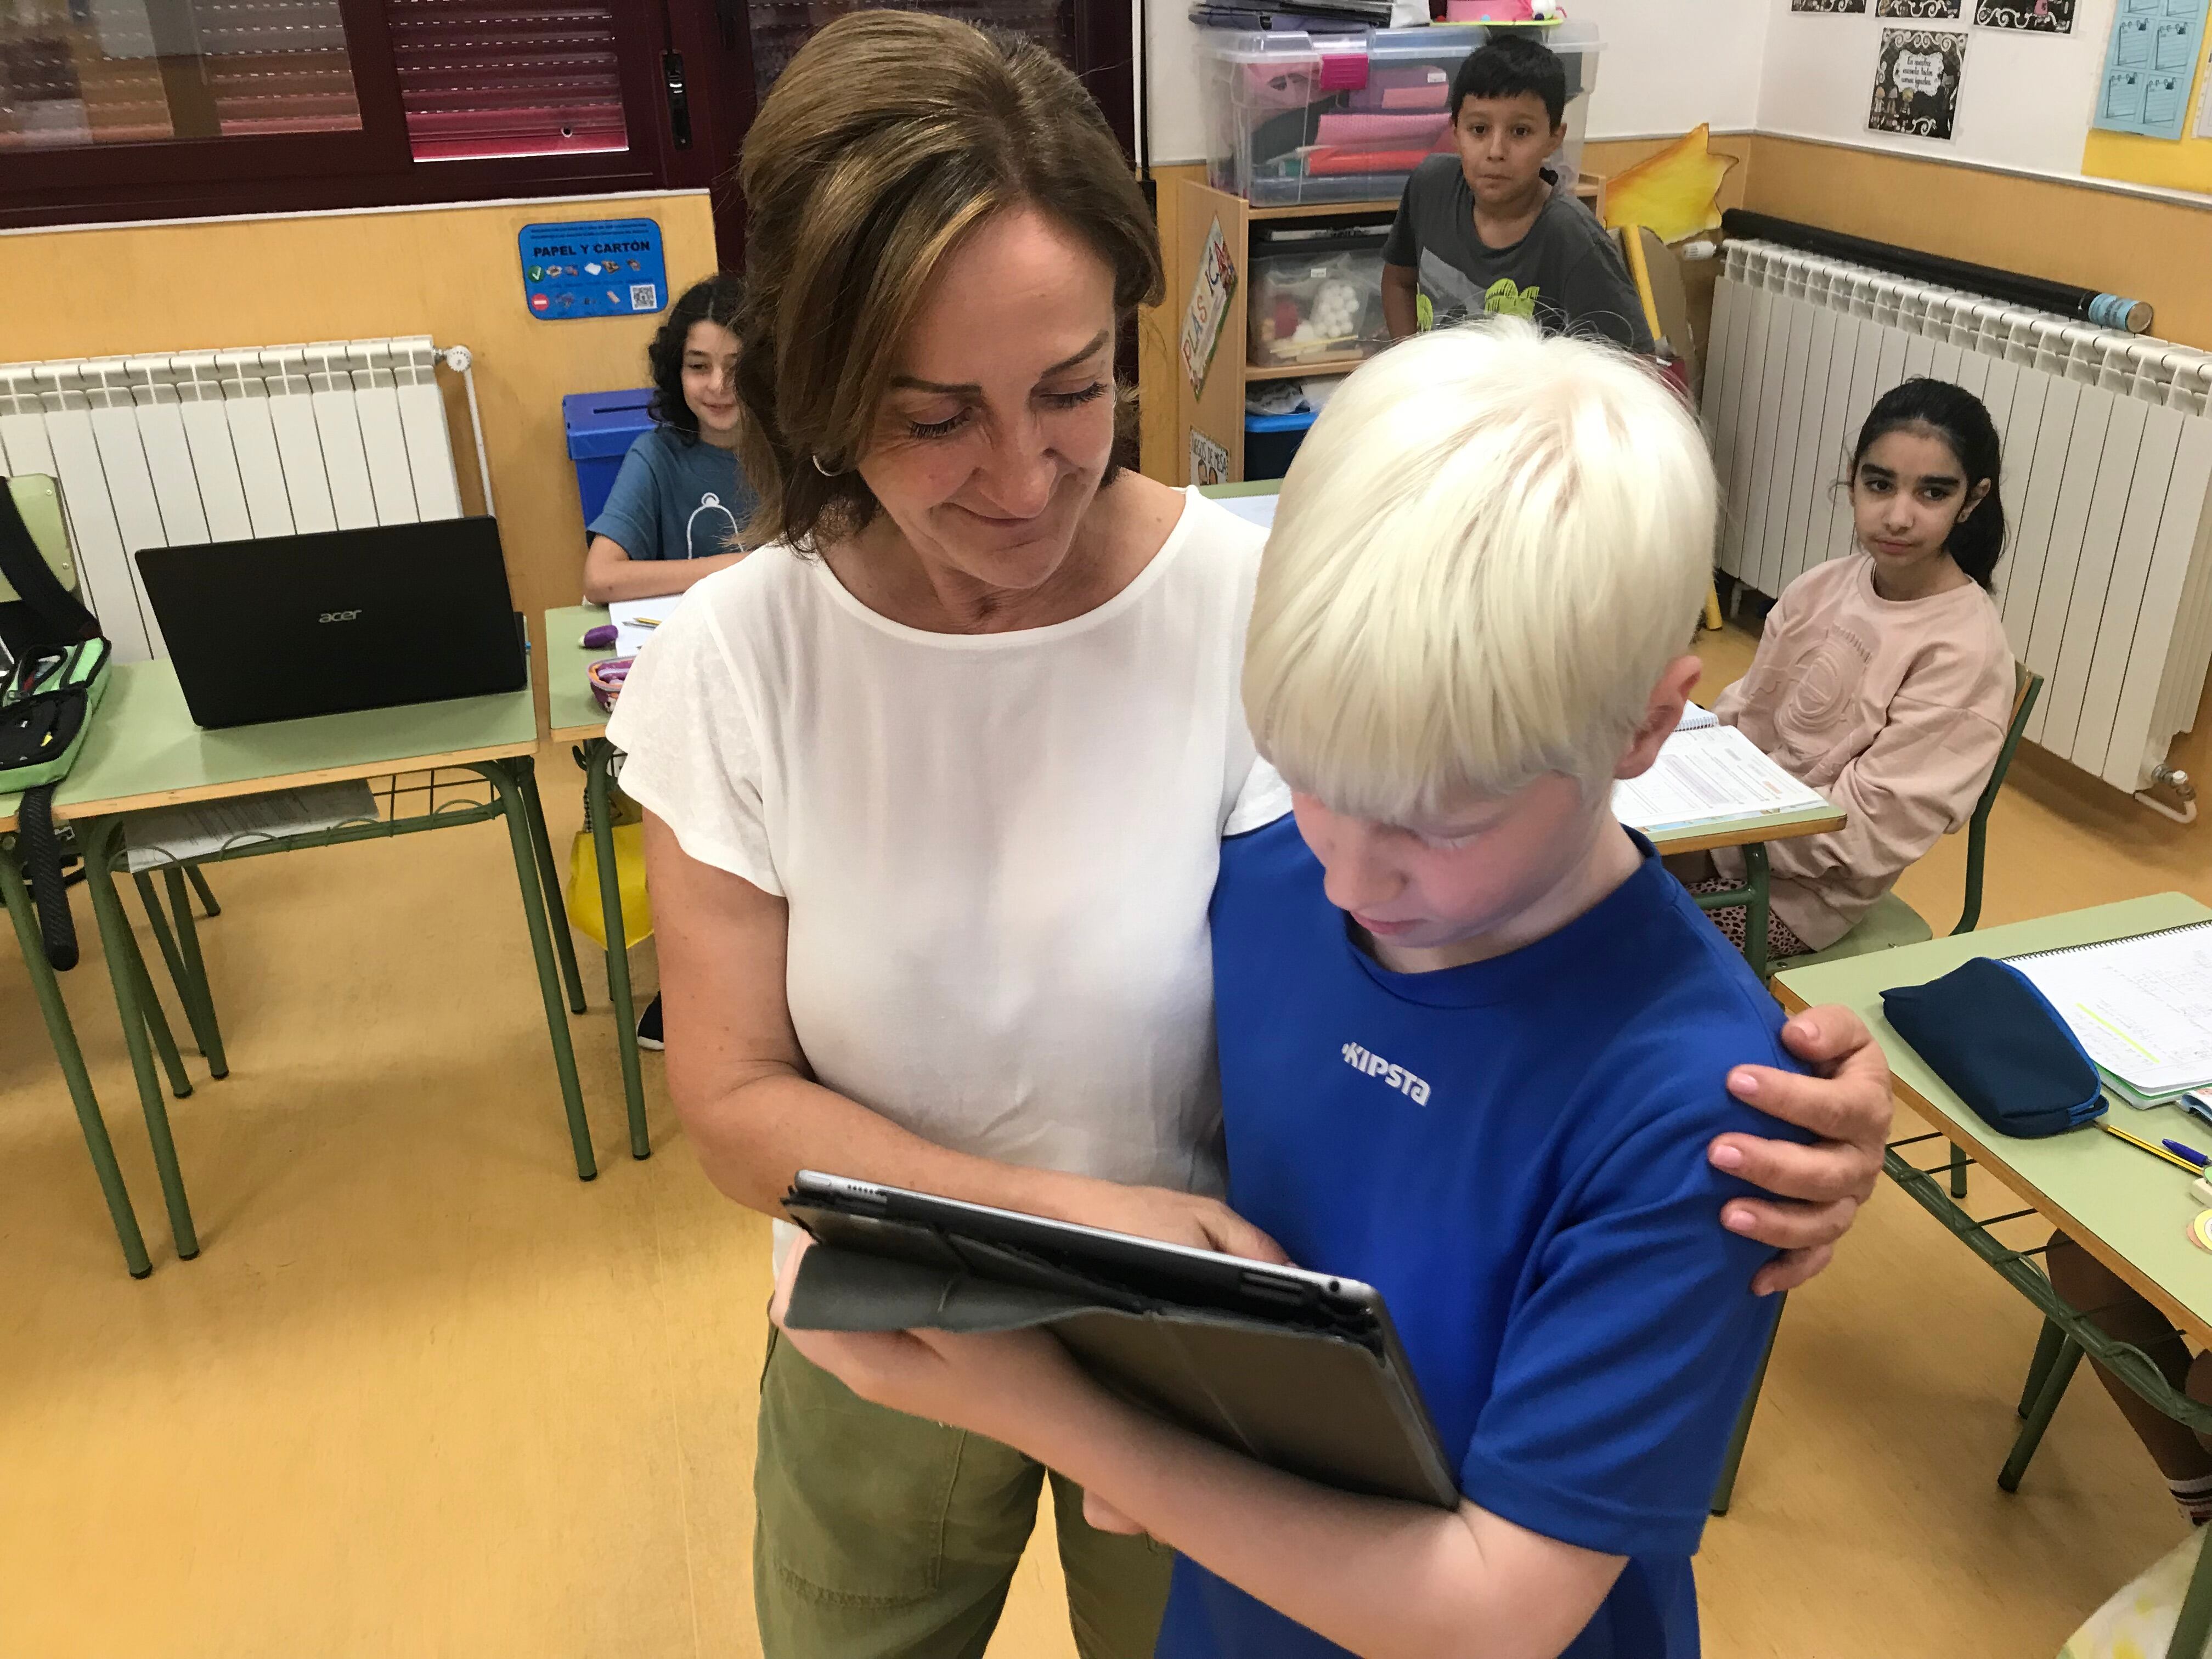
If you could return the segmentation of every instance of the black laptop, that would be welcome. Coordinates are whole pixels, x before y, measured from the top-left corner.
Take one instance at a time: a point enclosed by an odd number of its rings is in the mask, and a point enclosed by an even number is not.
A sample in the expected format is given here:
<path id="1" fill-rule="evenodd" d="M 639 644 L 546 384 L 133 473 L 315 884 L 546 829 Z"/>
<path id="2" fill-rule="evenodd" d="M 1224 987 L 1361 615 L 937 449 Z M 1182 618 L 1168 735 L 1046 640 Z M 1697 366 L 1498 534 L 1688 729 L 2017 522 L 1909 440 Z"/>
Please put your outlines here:
<path id="1" fill-rule="evenodd" d="M 221 727 L 514 691 L 529 684 L 523 633 L 511 602 L 495 520 L 480 517 L 193 545 L 145 548 L 136 555 L 143 582 L 193 720 L 203 727 Z"/>

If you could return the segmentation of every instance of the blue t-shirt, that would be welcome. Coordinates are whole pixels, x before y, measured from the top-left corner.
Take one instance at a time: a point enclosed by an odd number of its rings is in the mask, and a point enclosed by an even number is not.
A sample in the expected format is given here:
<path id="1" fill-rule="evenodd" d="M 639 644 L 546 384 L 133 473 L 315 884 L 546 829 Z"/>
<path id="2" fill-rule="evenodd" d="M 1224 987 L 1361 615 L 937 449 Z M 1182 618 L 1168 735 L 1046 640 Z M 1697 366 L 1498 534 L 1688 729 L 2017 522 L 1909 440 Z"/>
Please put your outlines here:
<path id="1" fill-rule="evenodd" d="M 630 559 L 654 561 L 709 556 L 736 550 L 733 538 L 741 532 L 758 502 L 732 452 L 705 442 L 690 441 L 672 428 L 658 424 L 632 442 L 604 507 L 587 527 L 587 535 L 604 535 L 620 545 Z"/>
<path id="2" fill-rule="evenodd" d="M 1739 1062 L 1793 1066 L 1779 1045 L 1780 1010 L 1650 848 L 1634 876 L 1559 933 L 1499 958 L 1417 975 L 1387 971 L 1352 943 L 1291 817 L 1224 842 L 1212 913 L 1223 1107 L 1232 1205 L 1308 1267 L 1361 1279 L 1382 1290 L 1461 1489 L 1476 1504 L 1545 1536 L 1632 1559 L 1589 1624 L 1565 1651 L 1574 1659 L 1688 1659 L 1698 1650 L 1691 1564 L 1726 1446 L 1776 1310 L 1747 1288 L 1769 1249 L 1718 1224 L 1723 1200 L 1750 1189 L 1710 1167 L 1705 1148 L 1717 1132 L 1786 1133 L 1725 1093 L 1725 1073 Z M 1159 1659 L 1316 1659 L 1344 1651 L 1184 1559 L 1177 1562 Z"/>

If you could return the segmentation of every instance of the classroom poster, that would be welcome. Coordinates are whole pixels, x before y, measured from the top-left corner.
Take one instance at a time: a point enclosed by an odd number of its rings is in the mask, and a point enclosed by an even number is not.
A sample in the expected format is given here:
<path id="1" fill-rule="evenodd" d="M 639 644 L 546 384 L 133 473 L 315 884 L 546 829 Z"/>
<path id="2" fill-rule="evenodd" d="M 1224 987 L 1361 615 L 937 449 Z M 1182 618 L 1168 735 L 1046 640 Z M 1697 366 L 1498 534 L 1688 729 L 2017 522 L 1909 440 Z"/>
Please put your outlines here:
<path id="1" fill-rule="evenodd" d="M 2203 52 L 2207 0 L 2118 0 L 2093 126 L 2104 131 L 2177 141 L 2184 137 L 2191 92 Z"/>
<path id="2" fill-rule="evenodd" d="M 1878 53 L 1872 102 L 1868 124 L 1869 130 L 1948 141 L 1953 137 L 1968 35 L 1960 31 L 1883 29 Z"/>
<path id="3" fill-rule="evenodd" d="M 1814 14 L 1865 14 L 1869 0 L 1790 0 L 1792 12 Z"/>
<path id="4" fill-rule="evenodd" d="M 1192 485 L 1203 486 L 1229 482 L 1230 460 L 1226 449 L 1194 427 L 1189 429 L 1189 482 Z"/>
<path id="5" fill-rule="evenodd" d="M 1962 15 L 1962 0 L 1877 0 L 1876 15 L 1884 17 L 1938 20 L 1958 20 Z"/>
<path id="6" fill-rule="evenodd" d="M 1983 27 L 2053 34 L 2071 34 L 2077 0 L 1978 0 L 1973 21 Z"/>
<path id="7" fill-rule="evenodd" d="M 518 246 L 525 302 L 532 316 L 545 321 L 657 313 L 669 304 L 660 228 L 655 220 L 635 219 L 532 223 L 519 232 Z"/>
<path id="8" fill-rule="evenodd" d="M 1194 394 L 1201 394 L 1238 276 L 1218 216 L 1213 220 L 1202 248 L 1180 339 L 1180 356 Z"/>

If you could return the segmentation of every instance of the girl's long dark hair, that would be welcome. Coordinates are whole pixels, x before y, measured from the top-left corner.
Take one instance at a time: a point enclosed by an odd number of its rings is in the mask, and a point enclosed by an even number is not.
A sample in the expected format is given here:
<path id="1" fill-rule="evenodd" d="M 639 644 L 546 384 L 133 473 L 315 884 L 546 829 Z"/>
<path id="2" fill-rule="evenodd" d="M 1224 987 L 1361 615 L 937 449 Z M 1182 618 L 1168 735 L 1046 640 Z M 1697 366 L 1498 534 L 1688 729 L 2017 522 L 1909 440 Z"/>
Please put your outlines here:
<path id="1" fill-rule="evenodd" d="M 1870 447 L 1886 434 L 1906 427 L 1930 428 L 1951 447 L 1963 471 L 1968 495 L 1982 480 L 1988 480 L 1989 493 L 1955 525 L 1947 542 L 1947 550 L 1960 568 L 1985 590 L 1991 587 L 1994 570 L 2003 553 L 2006 526 L 2000 495 L 2001 441 L 1988 410 L 1978 398 L 1954 384 L 1925 377 L 1905 381 L 1880 398 L 1860 430 L 1851 458 L 1849 480 L 1853 481 Z"/>
<path id="2" fill-rule="evenodd" d="M 652 418 L 696 442 L 699 423 L 684 397 L 682 377 L 685 345 L 692 325 L 703 320 L 715 323 L 735 332 L 744 295 L 741 278 L 731 273 L 719 273 L 693 284 L 674 303 L 647 348 L 654 394 L 648 409 Z"/>

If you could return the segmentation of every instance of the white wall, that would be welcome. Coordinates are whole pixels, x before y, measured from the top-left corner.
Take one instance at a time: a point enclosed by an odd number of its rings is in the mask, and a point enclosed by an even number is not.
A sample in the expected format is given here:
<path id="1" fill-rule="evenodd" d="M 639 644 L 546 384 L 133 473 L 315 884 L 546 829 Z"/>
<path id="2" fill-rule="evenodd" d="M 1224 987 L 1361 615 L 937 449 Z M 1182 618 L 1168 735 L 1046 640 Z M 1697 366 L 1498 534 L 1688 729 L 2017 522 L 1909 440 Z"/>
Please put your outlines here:
<path id="1" fill-rule="evenodd" d="M 1605 44 L 1592 102 L 1590 138 L 1673 135 L 1707 121 L 1717 131 L 1748 131 L 1758 117 L 1762 61 L 1772 0 L 1567 0 L 1571 15 L 1595 24 Z M 1187 21 L 1187 0 L 1145 0 L 1149 14 L 1149 162 L 1159 166 L 1204 160 L 1206 127 L 1198 103 L 1194 30 Z"/>
<path id="2" fill-rule="evenodd" d="M 1605 44 L 1587 137 L 1600 139 L 1675 136 L 1706 122 L 1717 132 L 1748 131 L 1757 121 L 1762 61 L 1770 25 L 1771 0 L 1565 0 L 1570 15 L 1595 23 Z"/>
<path id="3" fill-rule="evenodd" d="M 2083 143 L 2112 16 L 2113 0 L 2081 0 L 2069 37 L 1970 27 L 1954 138 L 1947 142 L 1869 131 L 1867 125 L 1879 39 L 1882 27 L 1960 27 L 1952 23 L 1925 24 L 1857 15 L 1790 14 L 1787 0 L 1771 0 L 1757 125 L 1760 132 L 1828 140 L 2069 178 L 2079 177 Z"/>

